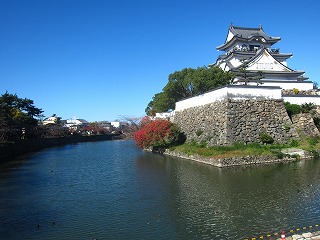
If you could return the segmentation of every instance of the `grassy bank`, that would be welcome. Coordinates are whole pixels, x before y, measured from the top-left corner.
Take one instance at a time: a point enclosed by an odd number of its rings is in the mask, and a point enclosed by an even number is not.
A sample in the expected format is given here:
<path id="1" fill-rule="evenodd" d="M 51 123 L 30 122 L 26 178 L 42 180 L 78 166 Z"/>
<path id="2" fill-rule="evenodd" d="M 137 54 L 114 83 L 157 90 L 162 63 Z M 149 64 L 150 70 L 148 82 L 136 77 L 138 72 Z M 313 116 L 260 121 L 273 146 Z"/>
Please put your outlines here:
<path id="1" fill-rule="evenodd" d="M 175 146 L 170 148 L 171 151 L 178 151 L 190 155 L 198 154 L 198 155 L 206 157 L 223 158 L 228 158 L 246 156 L 263 156 L 274 155 L 281 159 L 286 155 L 281 152 L 282 149 L 293 148 L 299 148 L 312 153 L 316 158 L 318 155 L 317 149 L 320 149 L 320 137 L 319 136 L 315 137 L 306 137 L 302 138 L 298 141 L 294 140 L 289 144 L 268 144 L 252 143 L 248 144 L 240 143 L 233 144 L 232 146 L 212 146 L 208 147 L 205 143 L 194 143 L 196 142 L 188 143 L 184 143 L 183 145 Z"/>

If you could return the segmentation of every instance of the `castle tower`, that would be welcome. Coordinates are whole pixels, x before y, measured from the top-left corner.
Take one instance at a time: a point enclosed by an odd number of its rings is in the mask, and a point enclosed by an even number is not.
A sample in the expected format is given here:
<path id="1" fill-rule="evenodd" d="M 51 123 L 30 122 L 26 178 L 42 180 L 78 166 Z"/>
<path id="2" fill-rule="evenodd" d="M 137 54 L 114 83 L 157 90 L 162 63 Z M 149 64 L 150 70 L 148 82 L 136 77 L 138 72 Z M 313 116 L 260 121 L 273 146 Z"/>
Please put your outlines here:
<path id="1" fill-rule="evenodd" d="M 235 73 L 236 77 L 234 81 L 237 84 L 246 84 L 250 85 L 263 84 L 263 86 L 279 86 L 283 89 L 291 89 L 308 90 L 313 89 L 313 82 L 307 80 L 309 79 L 303 76 L 304 71 L 294 70 L 287 66 L 287 59 L 291 58 L 293 53 L 280 53 L 281 50 L 271 47 L 276 43 L 282 39 L 279 37 L 273 37 L 266 34 L 261 26 L 258 28 L 236 27 L 231 24 L 229 28 L 225 43 L 217 47 L 217 50 L 225 52 L 218 57 L 216 63 L 215 63 L 208 66 L 217 66 L 226 71 L 231 71 Z"/>

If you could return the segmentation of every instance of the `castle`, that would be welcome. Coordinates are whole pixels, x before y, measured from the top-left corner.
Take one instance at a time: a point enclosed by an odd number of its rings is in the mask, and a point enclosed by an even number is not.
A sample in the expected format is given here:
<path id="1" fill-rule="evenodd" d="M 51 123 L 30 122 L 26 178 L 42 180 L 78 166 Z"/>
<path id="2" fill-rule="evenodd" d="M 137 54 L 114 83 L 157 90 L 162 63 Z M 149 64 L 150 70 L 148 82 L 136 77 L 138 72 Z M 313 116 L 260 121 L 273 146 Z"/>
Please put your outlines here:
<path id="1" fill-rule="evenodd" d="M 237 27 L 230 25 L 225 43 L 216 48 L 221 51 L 225 51 L 223 55 L 218 56 L 217 61 L 209 66 L 217 66 L 226 71 L 233 71 L 236 77 L 233 84 L 207 92 L 201 95 L 176 102 L 173 121 L 180 127 L 187 137 L 187 141 L 206 142 L 210 145 L 228 145 L 238 142 L 259 142 L 261 132 L 271 135 L 276 142 L 285 143 L 293 139 L 298 139 L 298 123 L 315 134 L 320 134 L 314 124 L 311 116 L 298 120 L 290 119 L 284 107 L 284 101 L 296 104 L 312 103 L 318 106 L 320 105 L 320 97 L 312 82 L 304 75 L 304 71 L 293 70 L 287 66 L 286 60 L 291 57 L 292 53 L 280 53 L 280 49 L 270 48 L 281 39 L 267 35 L 261 27 L 255 28 Z"/>
<path id="2" fill-rule="evenodd" d="M 225 43 L 224 43 L 216 48 L 220 51 L 224 51 L 224 54 L 218 56 L 216 63 L 208 66 L 217 66 L 226 71 L 234 72 L 236 76 L 235 84 L 243 84 L 245 72 L 247 78 L 251 78 L 249 85 L 260 83 L 264 86 L 279 86 L 283 89 L 290 89 L 309 90 L 313 89 L 313 82 L 309 81 L 307 77 L 304 77 L 304 71 L 291 69 L 287 65 L 287 59 L 292 57 L 292 53 L 281 53 L 279 49 L 271 47 L 280 40 L 280 37 L 273 37 L 266 34 L 261 26 L 258 28 L 236 27 L 231 24 L 229 28 Z M 261 80 L 253 77 L 258 75 L 259 72 L 261 75 Z"/>

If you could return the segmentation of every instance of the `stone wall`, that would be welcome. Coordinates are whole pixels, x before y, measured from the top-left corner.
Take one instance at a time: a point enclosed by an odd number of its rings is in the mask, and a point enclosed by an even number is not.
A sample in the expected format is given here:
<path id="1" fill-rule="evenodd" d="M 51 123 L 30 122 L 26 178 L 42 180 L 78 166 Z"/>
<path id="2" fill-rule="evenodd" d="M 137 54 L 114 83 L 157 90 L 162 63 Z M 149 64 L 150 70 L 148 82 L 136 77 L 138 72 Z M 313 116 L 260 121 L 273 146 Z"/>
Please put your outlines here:
<path id="1" fill-rule="evenodd" d="M 207 104 L 202 106 L 194 107 L 175 112 L 174 123 L 178 125 L 187 138 L 187 141 L 191 141 L 194 140 L 198 142 L 204 141 L 209 142 L 213 145 L 224 145 L 228 144 L 227 139 L 227 117 L 228 101 L 225 100 L 221 101 L 216 101 L 210 104 Z"/>
<path id="2" fill-rule="evenodd" d="M 228 108 L 228 126 L 229 136 L 228 142 L 232 143 L 237 142 L 259 142 L 260 138 L 260 133 L 266 133 L 271 136 L 272 136 L 275 141 L 280 143 L 284 143 L 293 138 L 299 138 L 299 137 L 286 111 L 282 100 L 230 100 Z"/>
<path id="3" fill-rule="evenodd" d="M 272 136 L 275 141 L 281 143 L 285 143 L 294 138 L 298 139 L 299 137 L 296 130 L 287 114 L 282 100 L 272 99 L 263 99 L 259 100 L 251 99 L 244 100 L 226 99 L 201 106 L 190 108 L 175 112 L 174 123 L 176 123 L 186 135 L 188 141 L 207 142 L 209 146 L 216 145 L 229 145 L 238 142 L 243 142 L 247 143 L 260 141 L 260 133 L 264 132 Z"/>
<path id="4" fill-rule="evenodd" d="M 318 136 L 320 133 L 315 124 L 312 115 L 309 113 L 299 113 L 301 114 L 294 115 L 292 116 L 292 120 L 296 129 L 298 130 L 299 134 L 302 134 L 308 136 Z"/>
<path id="5" fill-rule="evenodd" d="M 308 95 L 317 96 L 318 94 L 318 93 L 317 89 L 304 90 L 294 89 L 282 89 L 282 95 Z"/>

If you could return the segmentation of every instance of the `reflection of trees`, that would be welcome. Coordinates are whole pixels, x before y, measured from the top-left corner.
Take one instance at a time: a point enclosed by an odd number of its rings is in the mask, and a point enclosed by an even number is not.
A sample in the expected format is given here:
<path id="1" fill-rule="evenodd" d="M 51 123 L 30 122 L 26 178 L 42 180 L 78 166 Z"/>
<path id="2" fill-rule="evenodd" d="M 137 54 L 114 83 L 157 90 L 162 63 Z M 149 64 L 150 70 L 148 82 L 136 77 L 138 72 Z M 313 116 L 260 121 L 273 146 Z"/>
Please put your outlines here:
<path id="1" fill-rule="evenodd" d="M 241 238 L 255 234 L 261 234 L 265 231 L 276 232 L 280 229 L 307 224 L 318 218 L 317 213 L 310 211 L 319 205 L 319 191 L 316 187 L 319 185 L 320 163 L 316 161 L 299 162 L 287 164 L 274 164 L 262 166 L 255 166 L 220 169 L 210 166 L 166 156 L 161 165 L 158 160 L 150 159 L 146 166 L 152 172 L 165 176 L 166 182 L 164 186 L 167 188 L 166 199 L 168 211 L 175 230 L 181 238 L 203 238 L 207 237 L 226 239 Z M 157 166 L 151 165 L 157 162 Z"/>

